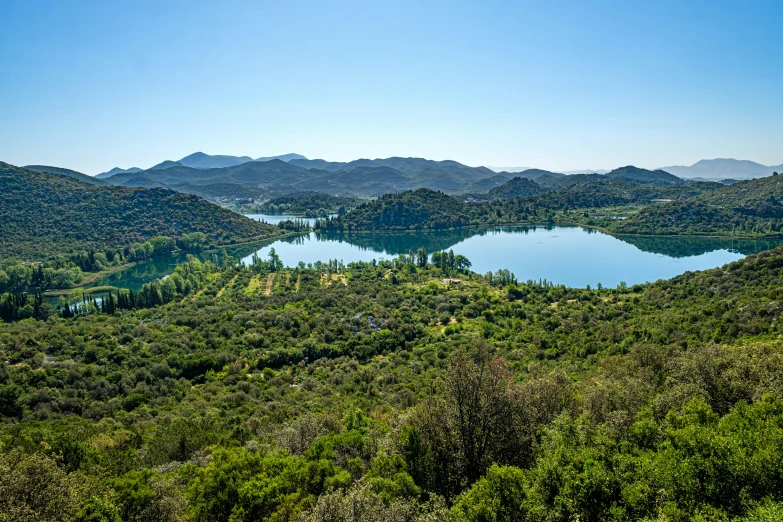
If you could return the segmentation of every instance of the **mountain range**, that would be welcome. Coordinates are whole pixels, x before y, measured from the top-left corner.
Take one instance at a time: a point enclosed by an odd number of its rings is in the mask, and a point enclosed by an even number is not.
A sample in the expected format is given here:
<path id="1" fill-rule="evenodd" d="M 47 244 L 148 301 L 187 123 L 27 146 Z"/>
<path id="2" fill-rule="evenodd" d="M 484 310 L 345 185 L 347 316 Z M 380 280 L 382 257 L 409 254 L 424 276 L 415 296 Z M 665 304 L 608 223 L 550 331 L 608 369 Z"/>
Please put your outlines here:
<path id="1" fill-rule="evenodd" d="M 768 176 L 775 172 L 783 172 L 783 164 L 775 166 L 767 166 L 748 160 L 740 160 L 729 158 L 719 158 L 707 160 L 701 160 L 690 166 L 667 166 L 660 169 L 683 178 L 701 178 L 713 180 L 730 179 L 753 179 Z"/>
<path id="2" fill-rule="evenodd" d="M 243 200 L 265 199 L 301 191 L 315 191 L 333 195 L 364 198 L 422 188 L 458 195 L 480 196 L 516 177 L 529 179 L 550 190 L 557 190 L 593 180 L 616 179 L 633 184 L 670 185 L 683 184 L 685 179 L 700 181 L 729 179 L 738 180 L 768 175 L 775 171 L 783 170 L 783 166 L 765 166 L 753 162 L 728 159 L 703 160 L 689 167 L 675 166 L 652 171 L 629 166 L 611 171 L 603 170 L 570 171 L 566 173 L 534 169 L 496 171 L 486 167 L 471 167 L 452 160 L 437 161 L 420 158 L 395 157 L 370 159 L 364 158 L 346 162 L 333 162 L 321 159 L 310 159 L 295 153 L 253 159 L 249 156 L 212 155 L 196 152 L 178 160 L 167 160 L 145 170 L 136 167 L 127 169 L 116 168 L 92 178 L 66 169 L 59 169 L 61 173 L 87 181 L 99 182 L 130 187 L 169 188 L 180 192 L 193 194 L 221 203 Z M 58 169 L 54 167 L 32 166 L 39 169 Z"/>
<path id="3" fill-rule="evenodd" d="M 678 165 L 662 167 L 658 169 L 672 174 L 681 178 L 693 179 L 697 178 L 710 181 L 751 179 L 768 176 L 775 172 L 783 172 L 783 164 L 768 166 L 747 160 L 739 160 L 730 158 L 703 159 L 689 166 Z M 606 174 L 611 171 L 604 169 L 587 169 L 583 170 L 558 171 L 558 173 L 567 175 L 590 174 Z M 519 173 L 531 169 L 527 167 L 488 167 L 497 172 Z"/>
<path id="4" fill-rule="evenodd" d="M 264 162 L 278 159 L 283 161 L 300 160 L 306 160 L 306 157 L 298 154 L 291 153 L 278 156 L 262 157 L 254 159 L 248 156 L 213 155 L 209 155 L 202 152 L 197 152 L 178 160 L 167 160 L 155 165 L 147 170 L 159 170 L 167 168 L 181 166 L 201 169 L 220 168 L 226 168 L 254 161 Z M 99 174 L 94 177 L 101 179 L 110 177 L 117 174 L 141 172 L 143 169 L 134 167 L 129 169 L 124 169 L 116 167 L 108 171 Z"/>
<path id="5" fill-rule="evenodd" d="M 296 154 L 245 161 L 249 157 L 211 156 L 197 152 L 178 161 L 167 161 L 143 171 L 132 169 L 120 171 L 110 176 L 101 175 L 101 179 L 111 184 L 135 187 L 165 187 L 202 196 L 217 201 L 264 198 L 301 191 L 315 191 L 336 195 L 368 197 L 425 187 L 451 193 L 484 192 L 511 179 L 513 174 L 499 174 L 485 167 L 470 167 L 454 161 L 435 161 L 419 158 L 361 159 L 349 162 L 330 162 L 318 159 L 312 160 Z M 208 165 L 228 165 L 219 167 L 205 167 Z"/>
<path id="6" fill-rule="evenodd" d="M 591 169 L 585 169 L 583 170 L 557 171 L 557 173 L 569 175 L 578 174 L 605 174 L 610 171 L 606 169 L 599 169 L 595 170 Z M 518 173 L 523 172 L 529 170 L 534 170 L 530 167 L 501 167 L 489 166 L 490 169 L 496 172 L 501 172 Z"/>

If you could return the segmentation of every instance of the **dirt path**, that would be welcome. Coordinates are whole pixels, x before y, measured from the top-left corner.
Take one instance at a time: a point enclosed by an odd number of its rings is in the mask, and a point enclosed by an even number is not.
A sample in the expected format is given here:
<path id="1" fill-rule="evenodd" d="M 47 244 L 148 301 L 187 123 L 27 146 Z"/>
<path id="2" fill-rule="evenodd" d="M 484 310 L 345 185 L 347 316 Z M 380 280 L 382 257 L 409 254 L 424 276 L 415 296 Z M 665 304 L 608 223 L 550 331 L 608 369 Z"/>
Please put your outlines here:
<path id="1" fill-rule="evenodd" d="M 232 285 L 233 285 L 237 278 L 236 274 L 225 286 L 220 289 L 216 296 L 216 298 L 220 298 L 223 294 L 226 288 Z"/>
<path id="2" fill-rule="evenodd" d="M 275 279 L 275 274 L 270 274 L 270 275 L 267 281 L 266 286 L 264 293 L 265 297 L 271 295 L 274 281 Z"/>

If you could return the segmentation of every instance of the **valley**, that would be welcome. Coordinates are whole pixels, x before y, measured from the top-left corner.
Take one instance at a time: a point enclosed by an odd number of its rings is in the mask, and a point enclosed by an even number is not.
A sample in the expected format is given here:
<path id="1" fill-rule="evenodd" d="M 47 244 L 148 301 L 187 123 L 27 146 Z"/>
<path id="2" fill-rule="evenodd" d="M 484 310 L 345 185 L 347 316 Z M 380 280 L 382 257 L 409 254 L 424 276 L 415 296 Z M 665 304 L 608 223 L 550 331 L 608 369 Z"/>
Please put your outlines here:
<path id="1" fill-rule="evenodd" d="M 0 511 L 42 513 L 56 505 L 61 521 L 324 521 L 335 510 L 375 521 L 394 509 L 415 521 L 687 519 L 695 511 L 746 522 L 783 511 L 775 493 L 783 479 L 774 463 L 783 458 L 779 284 L 783 274 L 779 176 L 730 184 L 687 181 L 664 172 L 625 167 L 602 174 L 564 175 L 540 170 L 477 179 L 454 162 L 428 162 L 427 169 L 449 169 L 463 177 L 452 193 L 418 187 L 417 161 L 328 163 L 274 159 L 214 167 L 216 160 L 196 157 L 203 167 L 175 165 L 151 171 L 120 172 L 91 182 L 62 167 L 0 168 L 3 239 L 0 245 L 0 417 L 0 463 L 8 494 L 0 493 Z M 21 495 L 29 480 L 41 484 L 32 498 Z M 431 171 L 435 183 L 450 184 L 455 178 Z M 318 180 L 332 175 L 330 189 L 319 192 Z"/>

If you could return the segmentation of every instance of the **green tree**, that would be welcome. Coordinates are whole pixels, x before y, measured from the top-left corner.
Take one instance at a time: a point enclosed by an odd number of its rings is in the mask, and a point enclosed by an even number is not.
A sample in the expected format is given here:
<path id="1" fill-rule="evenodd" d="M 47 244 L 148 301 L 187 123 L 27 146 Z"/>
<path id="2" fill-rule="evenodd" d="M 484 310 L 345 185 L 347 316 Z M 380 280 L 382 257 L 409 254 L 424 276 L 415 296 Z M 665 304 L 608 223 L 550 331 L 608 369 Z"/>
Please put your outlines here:
<path id="1" fill-rule="evenodd" d="M 100 497 L 92 496 L 84 501 L 75 519 L 75 522 L 122 522 L 116 507 L 110 501 Z"/>
<path id="2" fill-rule="evenodd" d="M 526 479 L 524 471 L 515 467 L 501 467 L 493 464 L 488 470 L 486 475 L 478 480 L 472 487 L 457 498 L 451 510 L 451 514 L 455 522 L 523 522 L 528 520 L 524 502 L 526 498 Z"/>
<path id="3" fill-rule="evenodd" d="M 282 267 L 282 262 L 279 256 L 276 252 L 274 248 L 271 248 L 268 255 L 269 259 L 269 269 L 274 272 L 279 271 Z"/>

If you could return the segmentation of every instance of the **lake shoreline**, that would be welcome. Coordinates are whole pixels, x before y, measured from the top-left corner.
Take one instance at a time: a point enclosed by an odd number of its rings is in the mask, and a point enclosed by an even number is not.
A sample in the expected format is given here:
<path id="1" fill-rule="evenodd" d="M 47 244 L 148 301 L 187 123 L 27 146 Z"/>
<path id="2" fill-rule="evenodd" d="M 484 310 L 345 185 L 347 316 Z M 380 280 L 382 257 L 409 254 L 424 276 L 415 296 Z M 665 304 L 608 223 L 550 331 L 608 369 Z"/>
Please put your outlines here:
<path id="1" fill-rule="evenodd" d="M 715 236 L 628 234 L 614 234 L 600 226 L 561 222 L 557 223 L 526 222 L 522 223 L 495 225 L 469 225 L 444 229 L 433 229 L 390 231 L 359 230 L 348 232 L 313 230 L 305 232 L 288 231 L 272 237 L 221 246 L 192 253 L 203 261 L 212 260 L 223 252 L 244 264 L 251 264 L 253 255 L 265 257 L 271 247 L 292 268 L 298 261 L 309 263 L 331 259 L 368 262 L 373 259 L 390 259 L 423 247 L 429 252 L 447 251 L 453 247 L 455 253 L 464 255 L 473 262 L 473 270 L 479 273 L 505 268 L 524 278 L 544 278 L 573 287 L 583 287 L 595 280 L 611 284 L 616 279 L 634 283 L 674 277 L 682 272 L 712 268 L 748 255 L 772 248 L 781 239 Z M 188 251 L 179 254 L 130 263 L 95 274 L 76 287 L 46 292 L 45 297 L 52 298 L 80 289 L 86 293 L 114 291 L 118 288 L 130 288 L 135 292 L 145 283 L 165 276 L 181 263 Z M 619 255 L 605 255 L 623 247 L 605 243 L 596 251 L 592 245 L 596 240 L 585 241 L 585 236 L 593 234 L 634 246 L 634 251 L 622 255 L 638 256 L 630 265 L 642 267 L 633 269 L 613 262 Z M 574 266 L 583 266 L 584 277 L 573 278 Z M 557 240 L 557 245 L 550 243 L 552 237 L 561 237 L 568 230 L 568 239 Z M 537 239 L 522 239 L 530 235 Z"/>
<path id="2" fill-rule="evenodd" d="M 534 222 L 522 222 L 498 224 L 473 224 L 456 227 L 389 230 L 377 229 L 354 229 L 350 231 L 324 230 L 312 230 L 316 232 L 344 234 L 380 234 L 413 233 L 421 232 L 426 233 L 446 231 L 455 231 L 479 228 L 502 227 L 521 227 L 525 226 L 540 227 L 550 227 L 554 226 L 567 227 L 577 227 L 593 229 L 614 237 L 685 238 L 700 238 L 734 240 L 770 240 L 783 239 L 783 234 L 770 234 L 758 236 L 747 236 L 696 234 L 641 234 L 617 233 L 598 225 L 591 225 L 573 222 L 565 222 L 559 221 L 550 223 Z"/>
<path id="3" fill-rule="evenodd" d="M 96 272 L 87 272 L 80 283 L 66 288 L 61 288 L 48 290 L 42 293 L 42 296 L 46 298 L 55 298 L 61 296 L 67 295 L 74 290 L 82 289 L 83 290 L 93 290 L 85 287 L 99 280 L 119 272 L 125 271 L 149 260 L 150 259 L 144 259 L 115 266 Z M 159 259 L 164 259 L 174 257 L 179 255 L 188 254 L 217 252 L 224 249 L 244 246 L 259 245 L 268 241 L 274 242 L 283 238 L 295 235 L 302 234 L 301 232 L 285 231 L 284 233 L 269 237 L 254 239 L 227 245 L 219 245 L 198 251 L 181 251 L 173 252 L 169 255 L 159 257 Z"/>

